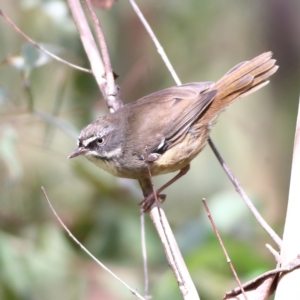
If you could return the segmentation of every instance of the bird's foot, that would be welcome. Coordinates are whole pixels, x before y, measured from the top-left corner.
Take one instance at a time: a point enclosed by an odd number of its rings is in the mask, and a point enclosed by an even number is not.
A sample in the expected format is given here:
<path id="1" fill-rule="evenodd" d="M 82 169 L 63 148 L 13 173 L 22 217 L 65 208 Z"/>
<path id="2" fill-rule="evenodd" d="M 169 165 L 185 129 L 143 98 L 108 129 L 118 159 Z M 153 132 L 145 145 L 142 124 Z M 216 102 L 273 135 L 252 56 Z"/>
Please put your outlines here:
<path id="1" fill-rule="evenodd" d="M 144 200 L 139 203 L 142 207 L 144 213 L 149 211 L 156 200 L 154 195 L 152 192 L 150 195 L 145 198 L 144 199 Z M 162 203 L 164 202 L 166 198 L 166 194 L 156 194 L 157 198 L 161 201 L 159 202 Z"/>

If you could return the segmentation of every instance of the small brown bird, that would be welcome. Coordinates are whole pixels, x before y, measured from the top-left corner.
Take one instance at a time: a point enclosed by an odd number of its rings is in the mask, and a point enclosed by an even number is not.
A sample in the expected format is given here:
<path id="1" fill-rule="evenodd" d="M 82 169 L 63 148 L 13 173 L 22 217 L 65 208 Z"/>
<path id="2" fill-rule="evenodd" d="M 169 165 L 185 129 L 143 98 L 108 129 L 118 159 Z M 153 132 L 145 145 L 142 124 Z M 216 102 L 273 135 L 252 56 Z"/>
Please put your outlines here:
<path id="1" fill-rule="evenodd" d="M 266 52 L 249 61 L 238 64 L 225 74 L 217 83 L 211 82 L 195 82 L 173 87 L 158 91 L 126 105 L 114 113 L 101 117 L 87 126 L 82 130 L 78 139 L 78 148 L 68 158 L 84 155 L 99 167 L 118 177 L 138 179 L 143 191 L 144 196 L 143 207 L 145 211 L 149 210 L 154 200 L 148 169 L 148 164 L 153 176 L 172 172 L 180 170 L 179 174 L 156 192 L 163 200 L 164 196 L 158 193 L 187 172 L 189 168 L 189 164 L 205 146 L 209 133 L 219 113 L 236 100 L 254 92 L 268 83 L 268 78 L 278 69 L 272 56 L 272 52 Z"/>

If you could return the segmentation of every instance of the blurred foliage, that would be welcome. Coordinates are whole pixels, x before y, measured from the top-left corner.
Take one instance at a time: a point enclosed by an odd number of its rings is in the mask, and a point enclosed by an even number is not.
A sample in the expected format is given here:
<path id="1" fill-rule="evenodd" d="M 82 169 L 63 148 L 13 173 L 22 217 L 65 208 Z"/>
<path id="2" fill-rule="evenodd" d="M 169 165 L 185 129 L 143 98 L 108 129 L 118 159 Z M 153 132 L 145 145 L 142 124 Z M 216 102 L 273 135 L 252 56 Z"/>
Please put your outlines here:
<path id="1" fill-rule="evenodd" d="M 94 254 L 133 287 L 143 291 L 143 277 L 138 203 L 141 199 L 141 194 L 135 181 L 115 178 L 98 169 L 83 158 L 67 161 L 67 156 L 76 146 L 76 136 L 82 127 L 107 111 L 92 75 L 77 71 L 51 59 L 29 44 L 1 18 L 0 23 L 0 251 L 0 299 L 132 299 L 132 295 L 122 286 L 94 264 L 69 238 L 54 218 L 39 188 L 44 186 L 58 213 L 77 238 Z M 234 65 L 269 50 L 273 51 L 280 67 L 267 87 L 230 107 L 220 118 L 212 133 L 212 138 L 231 168 L 268 222 L 281 234 L 285 215 L 295 122 L 299 91 L 300 65 L 300 27 L 298 15 L 300 2 L 292 0 L 266 1 L 220 1 L 175 0 L 152 1 L 140 0 L 139 4 L 183 82 L 217 80 Z M 164 207 L 202 299 L 220 299 L 224 293 L 236 285 L 205 214 L 200 199 L 205 196 L 242 282 L 276 266 L 264 245 L 272 242 L 255 221 L 235 192 L 209 148 L 207 148 L 193 161 L 191 171 L 167 191 L 168 197 Z M 173 81 L 146 32 L 127 1 L 118 0 L 110 11 L 99 11 L 115 72 L 120 75 L 117 83 L 121 86 L 124 102 L 128 102 L 154 91 L 173 85 Z M 87 60 L 66 2 L 61 0 L 1 0 L 1 8 L 29 36 L 63 58 L 81 66 L 89 67 Z M 150 268 L 150 288 L 154 299 L 181 299 L 175 280 L 168 266 L 161 245 L 151 222 L 147 217 L 147 244 Z M 158 187 L 173 175 L 164 175 L 154 180 Z"/>

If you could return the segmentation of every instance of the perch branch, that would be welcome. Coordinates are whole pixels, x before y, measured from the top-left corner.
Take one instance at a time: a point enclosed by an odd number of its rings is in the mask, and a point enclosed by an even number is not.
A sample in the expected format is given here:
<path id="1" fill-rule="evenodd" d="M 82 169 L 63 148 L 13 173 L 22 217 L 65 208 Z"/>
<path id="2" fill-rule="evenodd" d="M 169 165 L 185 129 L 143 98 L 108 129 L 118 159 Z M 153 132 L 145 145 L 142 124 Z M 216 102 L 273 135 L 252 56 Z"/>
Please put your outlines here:
<path id="1" fill-rule="evenodd" d="M 142 208 L 140 213 L 141 225 L 141 234 L 142 252 L 143 260 L 144 274 L 145 284 L 144 291 L 144 295 L 147 299 L 149 295 L 149 282 L 148 269 L 147 254 L 146 245 L 145 226 L 145 214 Z"/>
<path id="2" fill-rule="evenodd" d="M 150 211 L 150 215 L 153 222 L 158 233 L 164 248 L 165 253 L 171 268 L 177 281 L 180 291 L 182 295 L 185 300 L 195 300 L 200 299 L 196 289 L 183 259 L 175 238 L 169 225 L 166 217 L 162 209 L 159 201 L 157 196 L 157 192 L 155 189 L 148 159 L 148 152 L 146 146 L 146 161 L 150 183 L 151 183 L 152 193 L 155 199 L 155 203 L 152 207 Z"/>

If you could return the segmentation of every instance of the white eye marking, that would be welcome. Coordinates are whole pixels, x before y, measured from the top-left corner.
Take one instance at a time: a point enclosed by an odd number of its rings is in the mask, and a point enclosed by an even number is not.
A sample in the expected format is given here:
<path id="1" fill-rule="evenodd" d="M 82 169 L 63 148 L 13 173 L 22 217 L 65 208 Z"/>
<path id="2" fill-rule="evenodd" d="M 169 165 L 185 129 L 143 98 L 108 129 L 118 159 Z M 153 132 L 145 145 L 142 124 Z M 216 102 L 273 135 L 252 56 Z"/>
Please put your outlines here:
<path id="1" fill-rule="evenodd" d="M 109 152 L 105 151 L 101 153 L 100 153 L 94 150 L 88 152 L 86 155 L 91 156 L 93 156 L 105 159 L 109 159 L 119 157 L 122 153 L 122 152 L 121 148 L 117 148 Z"/>
<path id="2" fill-rule="evenodd" d="M 104 155 L 102 156 L 108 159 L 119 157 L 120 157 L 122 153 L 122 149 L 120 147 L 118 148 L 117 148 L 108 152 L 109 151 L 105 151 Z"/>
<path id="3" fill-rule="evenodd" d="M 86 147 L 92 142 L 99 138 L 99 136 L 94 136 L 92 137 L 87 139 L 82 142 L 83 146 Z"/>
<path id="4" fill-rule="evenodd" d="M 86 154 L 89 156 L 92 156 L 101 158 L 101 157 L 97 151 L 90 151 Z"/>
<path id="5" fill-rule="evenodd" d="M 79 139 L 77 139 L 77 145 L 79 148 L 80 143 Z"/>

